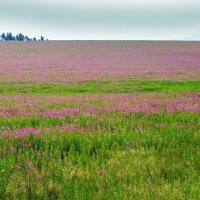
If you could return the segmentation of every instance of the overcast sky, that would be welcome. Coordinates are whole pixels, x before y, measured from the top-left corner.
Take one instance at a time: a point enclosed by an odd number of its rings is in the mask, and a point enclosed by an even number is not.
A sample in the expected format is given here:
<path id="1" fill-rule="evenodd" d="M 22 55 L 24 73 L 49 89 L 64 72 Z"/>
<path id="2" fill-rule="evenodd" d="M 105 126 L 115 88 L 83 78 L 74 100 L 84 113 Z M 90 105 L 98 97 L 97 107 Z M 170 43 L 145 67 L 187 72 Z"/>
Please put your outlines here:
<path id="1" fill-rule="evenodd" d="M 15 34 L 21 32 L 32 37 L 43 35 L 50 39 L 61 40 L 97 40 L 163 40 L 200 40 L 200 0 L 0 0 L 0 32 L 12 32 Z"/>

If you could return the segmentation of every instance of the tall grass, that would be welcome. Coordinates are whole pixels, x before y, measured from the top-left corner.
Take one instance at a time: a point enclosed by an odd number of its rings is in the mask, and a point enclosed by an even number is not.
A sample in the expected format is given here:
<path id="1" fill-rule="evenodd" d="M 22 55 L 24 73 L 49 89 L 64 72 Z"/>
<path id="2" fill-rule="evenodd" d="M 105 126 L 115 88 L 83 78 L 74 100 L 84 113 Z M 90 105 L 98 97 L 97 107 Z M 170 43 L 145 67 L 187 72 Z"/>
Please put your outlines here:
<path id="1" fill-rule="evenodd" d="M 7 94 L 0 95 L 0 159 L 0 199 L 198 199 L 200 195 L 200 138 L 199 134 L 200 126 L 199 120 L 200 116 L 198 109 L 199 93 L 183 94 L 172 94 L 115 95 L 101 94 L 96 96 L 80 95 L 46 95 L 28 94 L 19 96 Z M 150 111 L 150 107 L 146 107 L 142 110 L 131 110 L 135 105 L 156 106 L 155 102 L 160 103 L 160 107 Z M 175 106 L 175 110 L 167 110 L 171 106 Z M 79 109 L 76 113 L 75 108 Z"/>

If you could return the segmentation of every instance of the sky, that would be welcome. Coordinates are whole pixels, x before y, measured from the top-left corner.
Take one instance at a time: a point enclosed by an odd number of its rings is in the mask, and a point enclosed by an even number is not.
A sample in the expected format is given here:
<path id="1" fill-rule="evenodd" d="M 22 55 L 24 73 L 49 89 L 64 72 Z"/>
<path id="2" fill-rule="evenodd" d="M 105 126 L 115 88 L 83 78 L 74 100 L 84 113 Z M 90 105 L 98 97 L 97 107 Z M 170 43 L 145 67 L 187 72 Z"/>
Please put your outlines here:
<path id="1" fill-rule="evenodd" d="M 43 35 L 51 40 L 200 40 L 200 0 L 0 0 L 0 32 L 12 32 L 13 34 L 22 33 L 31 37 L 35 36 L 39 37 Z"/>

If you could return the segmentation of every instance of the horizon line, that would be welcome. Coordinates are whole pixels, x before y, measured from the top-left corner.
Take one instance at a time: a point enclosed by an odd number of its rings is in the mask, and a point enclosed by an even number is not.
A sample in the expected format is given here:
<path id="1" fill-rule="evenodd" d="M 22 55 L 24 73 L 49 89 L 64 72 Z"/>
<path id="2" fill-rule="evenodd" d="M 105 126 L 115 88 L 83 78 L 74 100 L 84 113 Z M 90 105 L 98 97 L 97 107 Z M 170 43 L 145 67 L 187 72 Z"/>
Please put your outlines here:
<path id="1" fill-rule="evenodd" d="M 147 41 L 152 42 L 150 41 L 155 42 L 200 42 L 200 38 L 199 40 L 192 40 L 188 39 L 184 40 L 182 39 L 178 40 L 178 39 L 175 40 L 171 39 L 173 40 L 165 39 L 167 40 L 163 39 L 162 40 L 160 39 L 140 39 L 142 40 L 138 39 L 118 39 L 120 40 L 116 39 L 48 39 L 48 38 L 41 42 L 58 41 Z M 41 41 L 10 41 L 0 40 L 2 42 L 39 42 Z"/>

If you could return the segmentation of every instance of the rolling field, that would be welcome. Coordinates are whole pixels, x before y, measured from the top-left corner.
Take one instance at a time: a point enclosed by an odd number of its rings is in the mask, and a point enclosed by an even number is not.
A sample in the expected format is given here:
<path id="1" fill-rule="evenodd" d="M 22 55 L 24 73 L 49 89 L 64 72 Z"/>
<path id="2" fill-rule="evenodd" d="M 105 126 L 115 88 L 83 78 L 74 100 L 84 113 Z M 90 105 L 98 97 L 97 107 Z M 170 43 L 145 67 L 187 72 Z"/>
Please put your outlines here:
<path id="1" fill-rule="evenodd" d="M 200 42 L 155 42 L 105 41 L 99 42 L 62 41 L 58 42 L 0 42 L 0 199 L 4 200 L 23 199 L 39 200 L 58 199 L 62 200 L 73 199 L 90 199 L 94 200 L 111 199 L 153 199 L 200 199 Z"/>

